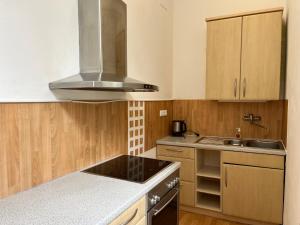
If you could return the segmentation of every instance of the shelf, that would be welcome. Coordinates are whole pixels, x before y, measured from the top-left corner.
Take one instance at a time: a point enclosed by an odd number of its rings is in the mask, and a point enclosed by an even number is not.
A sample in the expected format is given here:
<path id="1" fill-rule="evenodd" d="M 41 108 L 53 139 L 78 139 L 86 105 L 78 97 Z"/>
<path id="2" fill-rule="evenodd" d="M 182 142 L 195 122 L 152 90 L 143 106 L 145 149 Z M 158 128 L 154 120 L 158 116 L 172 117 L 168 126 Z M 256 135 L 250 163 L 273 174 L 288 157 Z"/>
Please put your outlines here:
<path id="1" fill-rule="evenodd" d="M 202 167 L 198 170 L 197 175 L 198 176 L 211 178 L 220 179 L 220 167 L 212 166 L 205 166 L 203 167 Z"/>
<path id="2" fill-rule="evenodd" d="M 211 211 L 216 211 L 220 212 L 221 211 L 220 204 L 220 197 L 218 196 L 207 194 L 198 193 L 197 196 L 197 200 L 196 207 L 204 209 L 213 210 Z"/>
<path id="3" fill-rule="evenodd" d="M 198 177 L 197 182 L 197 189 L 196 191 L 198 192 L 211 194 L 220 196 L 221 195 L 220 186 L 220 182 L 219 180 L 215 180 L 206 178 Z"/>

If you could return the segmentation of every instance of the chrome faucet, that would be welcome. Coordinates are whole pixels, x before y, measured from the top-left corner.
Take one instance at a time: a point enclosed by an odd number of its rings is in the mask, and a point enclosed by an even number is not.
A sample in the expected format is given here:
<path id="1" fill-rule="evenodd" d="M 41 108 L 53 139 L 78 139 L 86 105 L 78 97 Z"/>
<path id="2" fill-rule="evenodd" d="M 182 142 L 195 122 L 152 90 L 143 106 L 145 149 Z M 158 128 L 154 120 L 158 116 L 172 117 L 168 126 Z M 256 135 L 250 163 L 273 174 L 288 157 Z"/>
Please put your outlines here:
<path id="1" fill-rule="evenodd" d="M 246 114 L 243 116 L 243 120 L 249 122 L 249 123 L 259 127 L 262 128 L 267 129 L 266 127 L 258 123 L 259 122 L 262 120 L 261 116 L 257 115 L 256 115 L 249 113 L 250 114 Z"/>

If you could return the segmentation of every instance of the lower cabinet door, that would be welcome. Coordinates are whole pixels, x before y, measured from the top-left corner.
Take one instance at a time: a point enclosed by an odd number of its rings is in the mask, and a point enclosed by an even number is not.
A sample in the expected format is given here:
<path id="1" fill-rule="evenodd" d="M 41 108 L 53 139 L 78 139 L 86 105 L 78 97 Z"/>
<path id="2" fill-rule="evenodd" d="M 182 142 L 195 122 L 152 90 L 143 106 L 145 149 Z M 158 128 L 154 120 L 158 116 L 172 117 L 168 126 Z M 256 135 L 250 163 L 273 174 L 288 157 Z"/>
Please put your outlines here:
<path id="1" fill-rule="evenodd" d="M 195 196 L 194 183 L 182 181 L 180 183 L 180 204 L 183 205 L 190 206 L 194 207 L 195 203 Z"/>
<path id="2" fill-rule="evenodd" d="M 273 169 L 256 167 L 235 165 L 227 164 L 223 164 L 223 213 L 232 216 L 277 224 L 282 224 L 283 202 L 284 171 L 279 169 Z"/>

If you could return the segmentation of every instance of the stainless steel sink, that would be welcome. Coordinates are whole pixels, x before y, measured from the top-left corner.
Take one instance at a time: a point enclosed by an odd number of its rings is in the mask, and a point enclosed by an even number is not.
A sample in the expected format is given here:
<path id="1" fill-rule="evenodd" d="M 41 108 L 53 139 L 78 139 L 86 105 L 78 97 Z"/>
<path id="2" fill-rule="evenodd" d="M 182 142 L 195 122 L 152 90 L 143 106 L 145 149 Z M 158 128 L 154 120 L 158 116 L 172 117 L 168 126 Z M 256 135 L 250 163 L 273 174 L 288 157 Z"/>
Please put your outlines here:
<path id="1" fill-rule="evenodd" d="M 226 139 L 228 140 L 224 140 L 224 145 L 238 146 L 247 147 L 259 148 L 266 149 L 280 150 L 284 150 L 284 147 L 281 141 L 277 141 L 261 140 L 249 140 L 231 139 Z"/>
<path id="2" fill-rule="evenodd" d="M 224 145 L 241 146 L 243 146 L 243 141 L 239 139 L 226 139 L 228 140 L 224 140 Z"/>
<path id="3" fill-rule="evenodd" d="M 269 149 L 284 150 L 284 146 L 283 146 L 282 142 L 278 141 L 273 141 L 257 140 L 247 140 L 249 141 L 245 141 L 244 146 L 251 147 L 260 148 Z"/>

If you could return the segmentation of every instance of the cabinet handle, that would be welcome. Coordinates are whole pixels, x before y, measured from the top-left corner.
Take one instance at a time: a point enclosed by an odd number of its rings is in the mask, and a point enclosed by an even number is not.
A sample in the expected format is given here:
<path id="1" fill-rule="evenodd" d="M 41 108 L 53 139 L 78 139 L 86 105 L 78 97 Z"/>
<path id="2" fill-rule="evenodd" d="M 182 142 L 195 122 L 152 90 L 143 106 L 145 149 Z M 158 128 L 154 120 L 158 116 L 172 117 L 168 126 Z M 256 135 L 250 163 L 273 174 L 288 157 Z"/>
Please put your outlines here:
<path id="1" fill-rule="evenodd" d="M 237 77 L 234 82 L 234 96 L 236 99 L 237 95 Z"/>
<path id="2" fill-rule="evenodd" d="M 225 167 L 225 185 L 226 189 L 228 185 L 228 180 L 227 171 L 227 167 Z"/>
<path id="3" fill-rule="evenodd" d="M 125 222 L 119 225 L 128 225 L 136 216 L 138 212 L 138 209 L 136 209 L 133 215 Z"/>
<path id="4" fill-rule="evenodd" d="M 245 99 L 246 95 L 246 89 L 247 83 L 246 82 L 246 78 L 244 78 L 243 83 L 243 96 Z"/>

